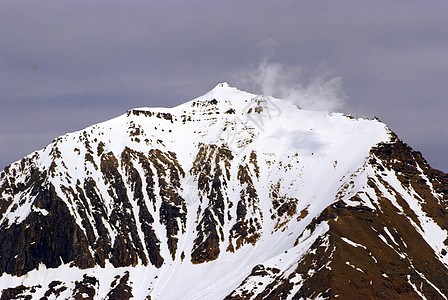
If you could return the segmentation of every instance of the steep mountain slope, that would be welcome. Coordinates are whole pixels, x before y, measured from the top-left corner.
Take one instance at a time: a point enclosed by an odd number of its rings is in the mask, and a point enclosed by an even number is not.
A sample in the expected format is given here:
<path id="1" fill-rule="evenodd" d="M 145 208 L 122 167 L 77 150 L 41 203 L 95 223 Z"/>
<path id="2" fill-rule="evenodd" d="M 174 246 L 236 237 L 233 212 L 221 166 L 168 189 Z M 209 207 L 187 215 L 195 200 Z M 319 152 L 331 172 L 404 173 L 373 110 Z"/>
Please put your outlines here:
<path id="1" fill-rule="evenodd" d="M 37 298 L 113 299 L 134 297 L 138 299 L 204 299 L 321 298 L 446 299 L 448 292 L 448 206 L 448 175 L 432 169 L 418 152 L 413 151 L 377 120 L 355 119 L 337 113 L 305 111 L 286 101 L 242 92 L 223 83 L 205 95 L 174 108 L 148 108 L 132 109 L 122 116 L 55 139 L 50 145 L 10 165 L 0 175 L 0 287 L 2 299 Z"/>

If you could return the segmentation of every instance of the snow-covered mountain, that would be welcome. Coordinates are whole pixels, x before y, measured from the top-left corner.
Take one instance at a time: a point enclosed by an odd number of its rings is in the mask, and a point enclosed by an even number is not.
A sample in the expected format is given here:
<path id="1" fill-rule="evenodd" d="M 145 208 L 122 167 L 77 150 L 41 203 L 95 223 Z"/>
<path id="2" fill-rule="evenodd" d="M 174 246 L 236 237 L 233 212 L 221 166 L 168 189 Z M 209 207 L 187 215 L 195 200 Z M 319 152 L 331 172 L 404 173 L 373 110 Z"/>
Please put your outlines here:
<path id="1" fill-rule="evenodd" d="M 243 299 L 322 299 L 338 297 L 342 299 L 448 299 L 448 175 L 431 168 L 419 153 L 414 151 L 378 120 L 357 119 L 337 113 L 302 110 L 290 102 L 247 93 L 222 83 L 203 96 L 173 108 L 145 108 L 133 109 L 114 119 L 59 137 L 46 147 L 6 167 L 0 178 L 0 283 L 1 299 L 67 299 Z"/>

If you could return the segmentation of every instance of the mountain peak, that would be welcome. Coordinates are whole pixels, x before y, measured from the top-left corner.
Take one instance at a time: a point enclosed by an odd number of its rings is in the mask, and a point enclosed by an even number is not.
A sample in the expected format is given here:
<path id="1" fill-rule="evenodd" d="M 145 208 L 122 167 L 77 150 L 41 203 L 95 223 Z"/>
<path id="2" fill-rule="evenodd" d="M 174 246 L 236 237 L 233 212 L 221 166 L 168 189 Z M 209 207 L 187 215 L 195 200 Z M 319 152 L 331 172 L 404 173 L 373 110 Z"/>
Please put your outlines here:
<path id="1" fill-rule="evenodd" d="M 218 84 L 217 84 L 213 90 L 223 88 L 229 88 L 230 86 L 227 82 L 223 82 Z"/>
<path id="2" fill-rule="evenodd" d="M 297 109 L 294 105 L 288 101 L 277 99 L 270 96 L 260 95 L 247 92 L 231 86 L 226 81 L 218 84 L 211 90 L 205 94 L 179 106 L 180 107 L 185 110 L 190 110 L 192 113 L 197 114 L 207 115 L 211 114 L 215 115 L 232 112 L 238 115 L 246 115 L 252 113 L 260 113 L 267 110 L 276 111 L 283 109 L 286 110 Z"/>
<path id="3" fill-rule="evenodd" d="M 236 100 L 240 100 L 243 98 L 247 98 L 250 94 L 250 96 L 254 97 L 257 95 L 240 90 L 236 87 L 234 87 L 230 86 L 227 82 L 224 82 L 217 84 L 214 88 L 207 93 L 200 97 L 198 97 L 198 99 L 203 98 L 207 98 L 214 97 L 217 101 L 223 100 L 227 100 L 231 99 L 235 101 Z"/>

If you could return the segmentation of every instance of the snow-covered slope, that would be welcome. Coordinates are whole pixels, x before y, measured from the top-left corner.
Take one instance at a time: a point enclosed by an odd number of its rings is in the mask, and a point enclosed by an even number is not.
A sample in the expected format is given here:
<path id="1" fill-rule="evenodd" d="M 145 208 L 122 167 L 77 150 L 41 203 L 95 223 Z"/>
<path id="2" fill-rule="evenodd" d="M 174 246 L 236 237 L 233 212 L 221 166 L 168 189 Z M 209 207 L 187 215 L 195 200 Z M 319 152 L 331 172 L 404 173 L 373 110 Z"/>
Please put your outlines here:
<path id="1" fill-rule="evenodd" d="M 77 298 L 113 299 L 120 298 L 182 299 L 308 298 L 356 295 L 360 297 L 410 297 L 445 298 L 448 293 L 447 218 L 448 181 L 446 175 L 430 168 L 419 153 L 413 151 L 377 120 L 356 119 L 336 113 L 301 110 L 288 101 L 246 93 L 222 83 L 203 96 L 173 108 L 145 108 L 133 109 L 114 119 L 59 137 L 46 147 L 8 166 L 0 175 L 0 287 L 5 299 L 30 295 L 34 298 Z"/>

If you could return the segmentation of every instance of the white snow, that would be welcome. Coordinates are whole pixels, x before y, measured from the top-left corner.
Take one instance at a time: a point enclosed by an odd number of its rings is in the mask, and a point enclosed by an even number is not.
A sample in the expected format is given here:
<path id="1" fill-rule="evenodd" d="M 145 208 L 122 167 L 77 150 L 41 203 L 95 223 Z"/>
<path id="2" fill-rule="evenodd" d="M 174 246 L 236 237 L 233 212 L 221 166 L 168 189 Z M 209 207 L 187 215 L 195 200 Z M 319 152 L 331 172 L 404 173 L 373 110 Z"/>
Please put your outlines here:
<path id="1" fill-rule="evenodd" d="M 343 237 L 341 237 L 342 240 L 348 244 L 349 244 L 355 247 L 360 247 L 366 249 L 368 249 L 363 245 L 359 244 L 352 241 L 347 238 Z"/>

